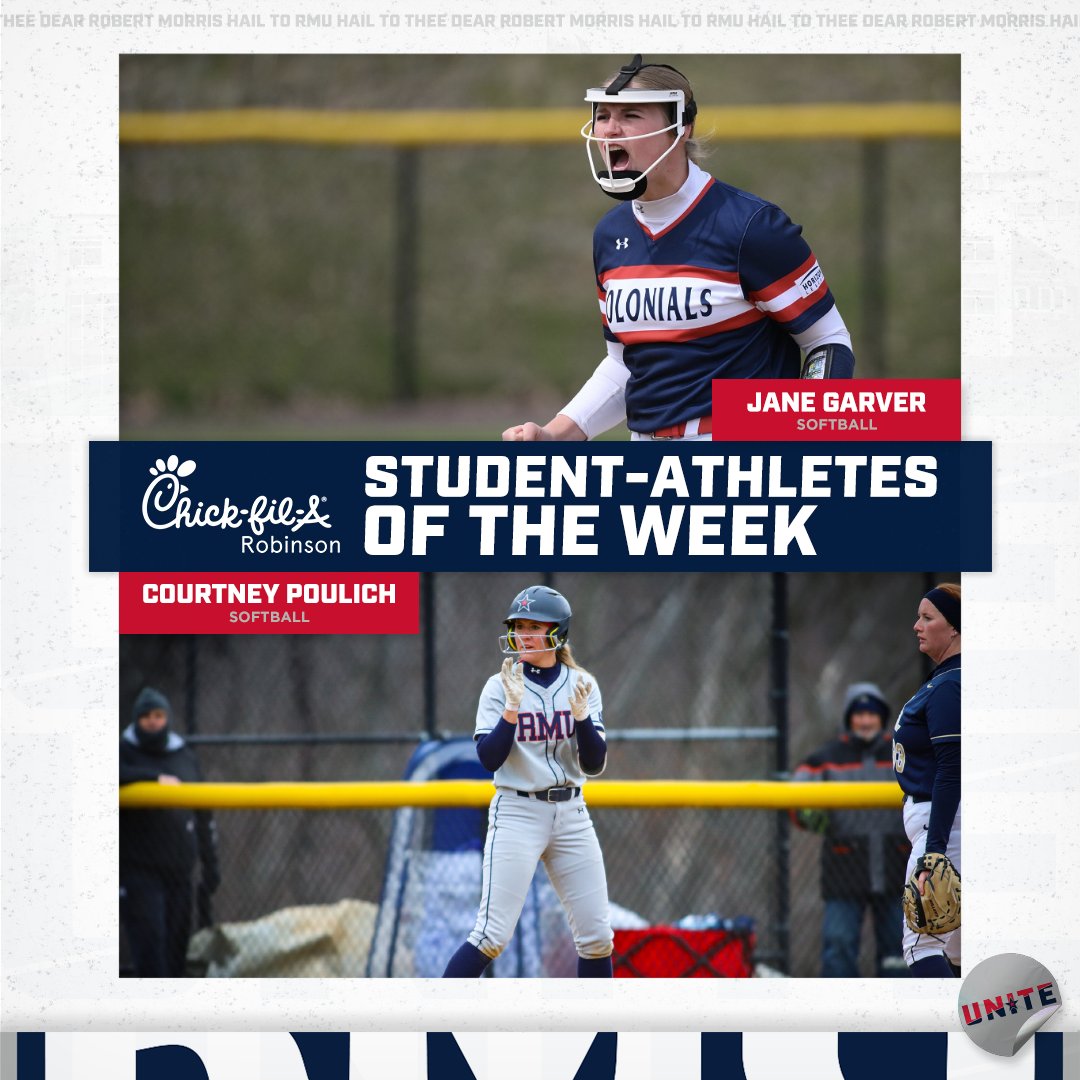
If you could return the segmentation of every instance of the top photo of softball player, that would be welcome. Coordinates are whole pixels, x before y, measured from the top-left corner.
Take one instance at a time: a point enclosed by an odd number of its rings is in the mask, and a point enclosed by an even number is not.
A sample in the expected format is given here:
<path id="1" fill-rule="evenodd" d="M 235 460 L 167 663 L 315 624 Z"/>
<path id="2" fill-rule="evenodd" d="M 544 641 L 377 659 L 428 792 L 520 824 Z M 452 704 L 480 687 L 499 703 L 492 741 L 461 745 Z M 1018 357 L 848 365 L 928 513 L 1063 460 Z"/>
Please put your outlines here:
<path id="1" fill-rule="evenodd" d="M 586 440 L 625 421 L 634 440 L 711 440 L 713 378 L 851 378 L 855 365 L 850 336 L 820 267 L 798 227 L 778 206 L 716 180 L 696 164 L 702 152 L 694 136 L 698 106 L 688 79 L 670 64 L 647 63 L 637 54 L 603 85 L 586 91 L 593 115 L 583 129 L 594 179 L 605 194 L 624 204 L 605 215 L 594 231 L 593 256 L 607 351 L 599 366 L 570 403 L 542 427 L 530 421 L 505 430 L 504 441 Z"/>
<path id="2" fill-rule="evenodd" d="M 709 437 L 708 390 L 712 377 L 957 377 L 960 373 L 960 62 L 951 55 L 731 56 L 648 53 L 637 55 L 188 56 L 124 55 L 120 62 L 120 430 L 122 438 L 328 439 L 393 440 Z"/>

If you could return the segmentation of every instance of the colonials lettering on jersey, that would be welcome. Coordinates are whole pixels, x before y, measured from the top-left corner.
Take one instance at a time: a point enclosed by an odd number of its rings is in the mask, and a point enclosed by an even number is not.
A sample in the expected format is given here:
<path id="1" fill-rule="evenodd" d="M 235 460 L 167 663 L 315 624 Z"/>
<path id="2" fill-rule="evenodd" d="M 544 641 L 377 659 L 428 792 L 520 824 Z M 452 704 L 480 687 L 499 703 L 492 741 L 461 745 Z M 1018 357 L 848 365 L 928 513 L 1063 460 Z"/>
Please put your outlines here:
<path id="1" fill-rule="evenodd" d="M 771 287 L 749 294 L 753 301 L 744 298 L 738 273 L 687 266 L 620 266 L 601 275 L 598 294 L 604 326 L 624 345 L 637 342 L 684 341 L 746 326 L 767 318 L 794 319 L 820 298 L 815 295 L 826 288 L 824 274 L 811 255 L 809 270 L 802 266 Z"/>
<path id="2" fill-rule="evenodd" d="M 741 294 L 736 275 L 685 267 L 619 267 L 603 276 L 600 296 L 604 323 L 620 341 L 679 340 L 716 332 L 727 319 L 723 315 L 721 305 L 741 301 Z M 764 317 L 752 305 L 742 303 L 744 322 Z"/>

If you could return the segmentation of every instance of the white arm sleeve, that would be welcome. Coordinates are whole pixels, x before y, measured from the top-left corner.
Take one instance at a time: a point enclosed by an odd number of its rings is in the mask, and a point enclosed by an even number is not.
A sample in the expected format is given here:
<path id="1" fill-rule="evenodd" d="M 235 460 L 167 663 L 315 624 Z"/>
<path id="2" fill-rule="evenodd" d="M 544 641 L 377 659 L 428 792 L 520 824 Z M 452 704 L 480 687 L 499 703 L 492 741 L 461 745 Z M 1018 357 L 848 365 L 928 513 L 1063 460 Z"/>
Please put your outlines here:
<path id="1" fill-rule="evenodd" d="M 839 343 L 845 345 L 850 351 L 852 347 L 850 334 L 835 304 L 824 316 L 801 333 L 791 335 L 793 339 L 806 354 L 818 346 L 830 343 Z"/>
<path id="2" fill-rule="evenodd" d="M 590 377 L 570 402 L 559 412 L 568 417 L 591 439 L 624 421 L 626 416 L 625 403 L 625 386 L 630 374 L 622 358 L 623 346 L 618 343 L 609 343 L 608 352 Z"/>

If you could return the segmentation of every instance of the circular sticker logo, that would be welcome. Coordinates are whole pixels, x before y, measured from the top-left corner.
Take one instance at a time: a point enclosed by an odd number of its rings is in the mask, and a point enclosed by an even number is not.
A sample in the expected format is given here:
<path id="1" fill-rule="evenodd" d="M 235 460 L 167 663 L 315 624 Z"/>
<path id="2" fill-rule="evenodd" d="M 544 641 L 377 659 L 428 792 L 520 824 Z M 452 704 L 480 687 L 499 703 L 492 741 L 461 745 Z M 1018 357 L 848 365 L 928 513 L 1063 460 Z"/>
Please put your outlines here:
<path id="1" fill-rule="evenodd" d="M 988 958 L 975 966 L 963 981 L 959 995 L 958 1010 L 962 1028 L 977 1046 L 995 1055 L 1012 1057 L 1061 1006 L 1062 997 L 1059 986 L 1049 970 L 1031 957 L 1015 953 L 1005 953 Z"/>

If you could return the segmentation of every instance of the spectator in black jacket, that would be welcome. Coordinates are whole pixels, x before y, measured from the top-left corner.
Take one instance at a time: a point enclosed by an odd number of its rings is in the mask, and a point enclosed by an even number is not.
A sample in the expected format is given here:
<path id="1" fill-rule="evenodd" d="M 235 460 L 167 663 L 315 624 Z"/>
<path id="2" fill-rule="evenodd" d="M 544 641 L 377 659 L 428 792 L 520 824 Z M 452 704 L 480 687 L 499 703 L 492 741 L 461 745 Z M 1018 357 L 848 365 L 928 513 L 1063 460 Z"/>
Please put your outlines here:
<path id="1" fill-rule="evenodd" d="M 861 930 L 866 909 L 870 909 L 875 935 L 877 976 L 902 976 L 907 973 L 901 950 L 902 909 L 895 882 L 902 879 L 910 846 L 894 811 L 865 809 L 805 809 L 796 814 L 796 823 L 802 828 L 822 834 L 821 887 L 824 904 L 821 977 L 857 977 Z M 891 731 L 886 729 L 890 710 L 880 689 L 872 682 L 849 685 L 845 699 L 844 732 L 809 755 L 795 770 L 794 780 L 808 782 L 882 781 L 891 777 L 892 761 Z"/>
<path id="2" fill-rule="evenodd" d="M 120 908 L 138 977 L 183 977 L 191 928 L 193 876 L 197 863 L 201 865 L 200 893 L 208 897 L 220 883 L 215 826 L 210 812 L 185 809 L 137 810 L 120 811 Z M 132 720 L 120 737 L 119 780 L 121 786 L 141 781 L 174 784 L 203 780 L 195 752 L 173 728 L 170 701 L 159 691 L 145 687 L 136 698 Z"/>

